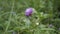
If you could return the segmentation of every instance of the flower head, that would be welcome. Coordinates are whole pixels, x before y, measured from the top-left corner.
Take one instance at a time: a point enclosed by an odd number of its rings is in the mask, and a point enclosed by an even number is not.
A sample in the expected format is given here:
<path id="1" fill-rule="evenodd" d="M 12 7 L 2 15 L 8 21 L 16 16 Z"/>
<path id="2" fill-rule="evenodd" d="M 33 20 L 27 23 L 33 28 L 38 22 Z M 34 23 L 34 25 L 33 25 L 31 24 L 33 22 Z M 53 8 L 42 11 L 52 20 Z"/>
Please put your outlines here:
<path id="1" fill-rule="evenodd" d="M 26 17 L 27 16 L 31 16 L 33 11 L 33 8 L 27 8 L 25 12 Z"/>

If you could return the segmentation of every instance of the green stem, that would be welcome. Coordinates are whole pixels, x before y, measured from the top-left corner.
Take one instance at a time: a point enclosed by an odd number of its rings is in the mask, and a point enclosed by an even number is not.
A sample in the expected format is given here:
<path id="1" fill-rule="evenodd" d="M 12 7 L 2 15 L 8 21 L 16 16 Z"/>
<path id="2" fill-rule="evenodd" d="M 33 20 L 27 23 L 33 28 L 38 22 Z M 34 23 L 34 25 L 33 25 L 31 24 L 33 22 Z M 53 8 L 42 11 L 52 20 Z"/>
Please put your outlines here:
<path id="1" fill-rule="evenodd" d="M 6 33 L 10 25 L 11 21 L 12 14 L 10 12 L 10 14 L 7 26 L 6 27 L 4 34 Z M 11 12 L 13 12 L 14 4 L 15 1 L 13 0 L 12 5 Z"/>

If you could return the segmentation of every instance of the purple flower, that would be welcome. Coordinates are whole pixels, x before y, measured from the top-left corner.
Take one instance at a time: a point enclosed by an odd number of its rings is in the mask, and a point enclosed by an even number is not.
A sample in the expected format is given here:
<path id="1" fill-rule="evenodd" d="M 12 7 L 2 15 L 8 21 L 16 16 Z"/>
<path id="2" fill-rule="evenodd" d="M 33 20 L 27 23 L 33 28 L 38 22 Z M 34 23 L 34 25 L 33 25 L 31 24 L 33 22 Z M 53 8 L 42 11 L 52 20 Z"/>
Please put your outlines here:
<path id="1" fill-rule="evenodd" d="M 25 12 L 26 17 L 27 16 L 31 16 L 33 11 L 33 8 L 27 8 Z"/>

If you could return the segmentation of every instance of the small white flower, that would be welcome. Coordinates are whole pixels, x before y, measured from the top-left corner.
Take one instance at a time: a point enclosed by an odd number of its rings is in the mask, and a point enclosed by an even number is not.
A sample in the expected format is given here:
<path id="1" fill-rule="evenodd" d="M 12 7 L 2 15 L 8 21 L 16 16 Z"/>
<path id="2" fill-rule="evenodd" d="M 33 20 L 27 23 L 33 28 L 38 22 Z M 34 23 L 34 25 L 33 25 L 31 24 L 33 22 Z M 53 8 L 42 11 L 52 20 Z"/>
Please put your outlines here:
<path id="1" fill-rule="evenodd" d="M 36 23 L 36 25 L 39 25 L 39 23 Z"/>

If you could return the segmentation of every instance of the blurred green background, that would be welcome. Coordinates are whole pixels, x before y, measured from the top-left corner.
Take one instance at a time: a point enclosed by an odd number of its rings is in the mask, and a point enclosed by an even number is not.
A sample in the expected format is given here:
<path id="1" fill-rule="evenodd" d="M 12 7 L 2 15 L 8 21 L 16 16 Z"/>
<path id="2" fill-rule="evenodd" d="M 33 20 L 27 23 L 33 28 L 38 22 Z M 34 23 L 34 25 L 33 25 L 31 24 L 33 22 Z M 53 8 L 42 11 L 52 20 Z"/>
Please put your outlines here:
<path id="1" fill-rule="evenodd" d="M 0 0 L 0 34 L 60 34 L 60 0 Z M 25 11 L 27 8 L 31 8 L 30 7 L 34 8 L 36 12 L 32 14 L 32 16 L 28 17 L 31 19 L 27 19 L 29 18 L 25 16 Z"/>

